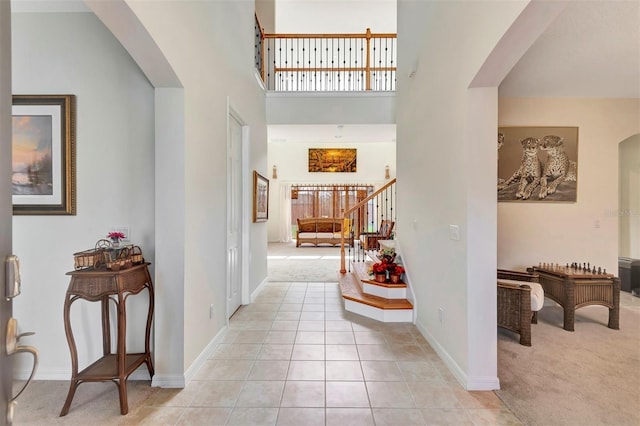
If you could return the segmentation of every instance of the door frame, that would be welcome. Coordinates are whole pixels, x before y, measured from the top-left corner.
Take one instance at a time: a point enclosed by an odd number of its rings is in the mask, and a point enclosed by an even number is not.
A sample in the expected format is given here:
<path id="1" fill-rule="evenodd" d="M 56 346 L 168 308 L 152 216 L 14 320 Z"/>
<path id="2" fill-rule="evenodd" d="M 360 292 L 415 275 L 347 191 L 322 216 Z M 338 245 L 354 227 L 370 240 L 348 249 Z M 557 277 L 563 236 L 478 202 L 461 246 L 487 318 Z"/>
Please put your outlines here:
<path id="1" fill-rule="evenodd" d="M 227 97 L 227 112 L 226 116 L 227 136 L 227 146 L 228 146 L 230 131 L 230 120 L 232 116 L 242 127 L 241 146 L 241 181 L 242 195 L 241 234 L 240 238 L 241 250 L 240 275 L 241 273 L 241 304 L 245 305 L 250 303 L 249 285 L 249 244 L 250 240 L 249 236 L 250 226 L 249 218 L 251 201 L 250 197 L 251 191 L 249 186 L 252 182 L 249 178 L 249 151 L 250 129 L 239 113 L 231 104 L 229 97 Z M 228 325 L 231 312 L 228 312 L 227 302 L 229 297 L 228 290 L 228 286 L 225 286 L 225 300 L 226 320 Z M 227 181 L 229 178 L 227 170 Z"/>

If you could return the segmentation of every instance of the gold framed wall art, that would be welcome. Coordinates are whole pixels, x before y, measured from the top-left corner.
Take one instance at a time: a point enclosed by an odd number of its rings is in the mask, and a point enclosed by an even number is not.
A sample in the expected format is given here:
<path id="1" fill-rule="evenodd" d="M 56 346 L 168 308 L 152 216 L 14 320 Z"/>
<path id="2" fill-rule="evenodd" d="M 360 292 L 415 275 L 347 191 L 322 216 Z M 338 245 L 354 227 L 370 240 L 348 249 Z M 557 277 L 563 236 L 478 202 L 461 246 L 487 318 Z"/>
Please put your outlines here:
<path id="1" fill-rule="evenodd" d="M 75 95 L 14 95 L 12 111 L 12 198 L 14 215 L 75 215 L 76 209 L 75 137 Z"/>
<path id="2" fill-rule="evenodd" d="M 269 187 L 269 180 L 255 171 L 253 173 L 254 177 L 253 194 L 253 222 L 264 222 L 268 220 Z"/>
<path id="3" fill-rule="evenodd" d="M 357 149 L 345 148 L 309 148 L 308 153 L 308 172 L 357 172 Z"/>

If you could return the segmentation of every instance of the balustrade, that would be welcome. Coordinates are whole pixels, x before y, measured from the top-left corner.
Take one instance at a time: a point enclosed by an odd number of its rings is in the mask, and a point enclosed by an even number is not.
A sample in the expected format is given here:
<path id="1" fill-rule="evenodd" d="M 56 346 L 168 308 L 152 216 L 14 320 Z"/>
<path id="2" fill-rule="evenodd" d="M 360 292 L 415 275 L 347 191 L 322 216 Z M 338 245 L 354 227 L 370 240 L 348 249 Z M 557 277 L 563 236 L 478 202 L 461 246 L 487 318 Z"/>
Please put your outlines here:
<path id="1" fill-rule="evenodd" d="M 270 34 L 264 33 L 256 16 L 255 37 L 255 64 L 268 90 L 283 91 L 395 91 L 397 46 L 396 34 L 373 33 L 368 28 L 364 34 Z"/>

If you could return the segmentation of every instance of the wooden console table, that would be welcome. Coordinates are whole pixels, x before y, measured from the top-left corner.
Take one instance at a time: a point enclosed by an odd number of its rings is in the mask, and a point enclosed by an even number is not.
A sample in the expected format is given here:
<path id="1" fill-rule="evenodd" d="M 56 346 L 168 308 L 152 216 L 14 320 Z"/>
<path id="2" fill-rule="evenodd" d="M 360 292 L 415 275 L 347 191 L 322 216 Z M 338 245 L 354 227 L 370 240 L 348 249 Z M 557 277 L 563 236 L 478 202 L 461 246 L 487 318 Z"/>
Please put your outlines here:
<path id="1" fill-rule="evenodd" d="M 549 268 L 534 267 L 529 269 L 536 272 L 540 275 L 540 283 L 543 287 L 545 295 L 556 302 L 564 308 L 564 329 L 568 331 L 574 331 L 575 310 L 582 307 L 592 305 L 601 305 L 609 308 L 609 315 L 608 328 L 619 330 L 620 279 L 610 274 L 597 274 L 579 269 L 561 267 Z"/>
<path id="2" fill-rule="evenodd" d="M 127 387 L 127 380 L 130 374 L 144 363 L 147 367 L 150 375 L 155 375 L 150 354 L 150 335 L 154 306 L 154 294 L 152 281 L 148 269 L 148 262 L 122 270 L 114 271 L 103 269 L 89 269 L 67 272 L 72 277 L 65 296 L 64 313 L 64 327 L 71 354 L 72 374 L 69 391 L 60 416 L 65 416 L 68 412 L 78 385 L 84 382 L 112 381 L 118 385 L 121 414 L 128 414 Z M 78 373 L 78 355 L 70 321 L 70 310 L 72 303 L 79 299 L 101 303 L 103 348 L 103 356 Z M 129 295 L 136 295 L 144 289 L 148 289 L 149 305 L 145 335 L 145 351 L 141 353 L 126 353 L 126 300 Z M 117 346 L 115 354 L 111 352 L 111 339 L 109 315 L 109 301 L 113 301 L 117 308 Z"/>

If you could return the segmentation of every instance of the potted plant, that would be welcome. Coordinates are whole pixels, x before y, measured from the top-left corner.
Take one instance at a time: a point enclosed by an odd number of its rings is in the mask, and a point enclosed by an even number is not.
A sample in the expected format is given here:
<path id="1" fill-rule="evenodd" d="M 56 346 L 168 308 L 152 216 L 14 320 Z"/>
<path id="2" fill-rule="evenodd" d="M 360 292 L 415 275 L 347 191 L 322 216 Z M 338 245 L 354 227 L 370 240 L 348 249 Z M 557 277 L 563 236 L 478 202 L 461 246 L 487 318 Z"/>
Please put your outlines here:
<path id="1" fill-rule="evenodd" d="M 399 283 L 401 279 L 402 274 L 406 271 L 404 267 L 400 265 L 394 264 L 394 266 L 390 269 L 389 270 L 389 276 L 391 283 Z"/>
<path id="2" fill-rule="evenodd" d="M 107 236 L 111 241 L 113 247 L 119 247 L 120 241 L 121 239 L 125 239 L 126 237 L 124 233 L 120 232 L 109 232 Z"/>
<path id="3" fill-rule="evenodd" d="M 388 266 L 389 265 L 385 262 L 377 262 L 372 265 L 372 270 L 374 275 L 375 281 L 383 283 L 386 282 L 386 277 Z"/>

